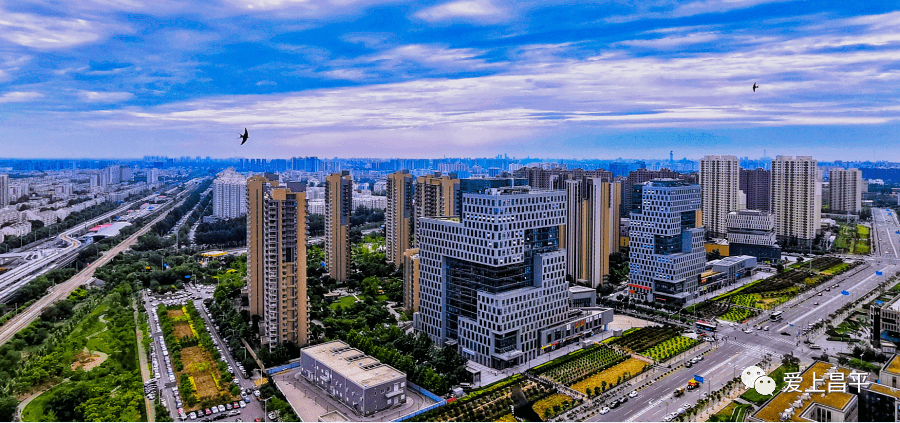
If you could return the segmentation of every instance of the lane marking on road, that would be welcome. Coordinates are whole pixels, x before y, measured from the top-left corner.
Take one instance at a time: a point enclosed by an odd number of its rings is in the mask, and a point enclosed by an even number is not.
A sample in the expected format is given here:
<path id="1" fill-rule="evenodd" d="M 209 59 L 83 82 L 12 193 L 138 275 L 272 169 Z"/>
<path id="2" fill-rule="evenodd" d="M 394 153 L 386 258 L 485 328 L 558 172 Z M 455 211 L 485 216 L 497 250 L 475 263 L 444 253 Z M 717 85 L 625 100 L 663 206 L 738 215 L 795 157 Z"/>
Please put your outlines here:
<path id="1" fill-rule="evenodd" d="M 791 320 L 798 323 L 802 321 L 807 317 L 823 308 L 827 307 L 830 303 L 838 300 L 843 299 L 843 295 L 838 294 L 816 306 L 806 313 Z M 860 285 L 867 283 L 871 279 L 877 276 L 874 272 L 872 275 L 855 284 L 851 287 L 846 289 L 846 291 L 850 292 L 860 287 Z M 781 327 L 778 332 L 783 331 L 790 327 L 790 322 Z M 882 272 L 894 267 L 893 265 L 878 270 Z"/>
<path id="2" fill-rule="evenodd" d="M 666 401 L 667 401 L 674 396 L 674 392 L 670 392 L 658 400 L 654 401 L 650 401 L 646 407 L 637 413 L 633 414 L 633 415 L 624 421 L 633 421 L 653 408 Z M 727 364 L 732 362 L 735 358 L 741 355 L 741 353 L 736 353 L 727 359 L 722 361 L 718 364 L 709 369 L 705 370 L 704 373 L 710 374 L 714 372 L 723 366 Z"/>

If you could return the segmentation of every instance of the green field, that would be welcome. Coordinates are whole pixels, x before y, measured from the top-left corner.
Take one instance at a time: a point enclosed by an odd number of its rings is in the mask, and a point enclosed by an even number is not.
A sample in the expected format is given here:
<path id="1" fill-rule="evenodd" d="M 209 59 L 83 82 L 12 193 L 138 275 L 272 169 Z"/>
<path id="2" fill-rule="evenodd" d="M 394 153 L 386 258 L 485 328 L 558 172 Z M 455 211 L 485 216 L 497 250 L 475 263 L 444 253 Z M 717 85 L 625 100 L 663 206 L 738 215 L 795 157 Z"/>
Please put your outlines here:
<path id="1" fill-rule="evenodd" d="M 348 308 L 352 306 L 356 301 L 355 296 L 345 296 L 340 298 L 336 301 L 329 305 L 333 309 L 337 310 L 339 308 Z"/>
<path id="2" fill-rule="evenodd" d="M 746 404 L 741 404 L 733 401 L 717 413 L 711 416 L 708 421 L 711 422 L 743 422 L 747 411 L 752 405 Z"/>
<path id="3" fill-rule="evenodd" d="M 869 237 L 869 228 L 862 225 L 846 225 L 841 225 L 838 236 L 834 242 L 833 249 L 843 251 L 852 254 L 867 254 L 870 252 Z"/>

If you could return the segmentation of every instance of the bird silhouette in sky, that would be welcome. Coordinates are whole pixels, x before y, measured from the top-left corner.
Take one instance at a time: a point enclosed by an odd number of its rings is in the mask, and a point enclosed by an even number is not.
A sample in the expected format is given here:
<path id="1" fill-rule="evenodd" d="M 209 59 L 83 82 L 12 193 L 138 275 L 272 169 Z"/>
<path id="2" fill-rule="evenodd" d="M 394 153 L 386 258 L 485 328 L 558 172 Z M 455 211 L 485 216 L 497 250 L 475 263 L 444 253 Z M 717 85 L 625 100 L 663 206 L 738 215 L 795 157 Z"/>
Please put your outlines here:
<path id="1" fill-rule="evenodd" d="M 759 87 L 755 81 L 752 88 L 753 90 L 754 93 L 758 87 Z"/>
<path id="2" fill-rule="evenodd" d="M 245 128 L 245 130 L 243 134 L 241 136 L 239 133 L 239 138 L 243 139 L 242 140 L 241 146 L 242 145 L 247 141 L 249 135 L 248 134 L 247 128 Z"/>

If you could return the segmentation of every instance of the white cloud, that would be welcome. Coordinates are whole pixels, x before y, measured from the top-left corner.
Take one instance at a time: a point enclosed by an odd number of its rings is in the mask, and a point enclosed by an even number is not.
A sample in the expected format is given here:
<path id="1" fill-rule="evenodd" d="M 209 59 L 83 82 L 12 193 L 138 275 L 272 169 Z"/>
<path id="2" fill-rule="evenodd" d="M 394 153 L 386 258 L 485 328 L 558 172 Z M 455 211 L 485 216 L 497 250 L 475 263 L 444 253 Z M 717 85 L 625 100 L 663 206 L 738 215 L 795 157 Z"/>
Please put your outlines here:
<path id="1" fill-rule="evenodd" d="M 456 0 L 421 10 L 413 14 L 416 18 L 430 22 L 436 22 L 458 20 L 473 22 L 493 23 L 504 20 L 508 18 L 508 12 L 495 6 L 488 0 Z"/>
<path id="2" fill-rule="evenodd" d="M 131 93 L 127 92 L 104 92 L 80 90 L 76 93 L 83 101 L 97 103 L 115 103 L 129 100 L 135 96 Z"/>
<path id="3" fill-rule="evenodd" d="M 616 45 L 661 49 L 667 49 L 684 45 L 707 43 L 713 42 L 722 38 L 720 34 L 706 32 L 702 33 L 695 33 L 679 36 L 670 36 L 653 39 L 644 39 L 626 40 L 614 44 Z"/>
<path id="4" fill-rule="evenodd" d="M 73 18 L 60 18 L 48 16 L 40 16 L 24 13 L 17 13 L 5 12 L 0 15 L 0 37 L 12 43 L 37 49 L 46 50 L 61 49 L 93 42 L 112 32 L 123 30 L 119 26 L 90 20 Z"/>
<path id="5" fill-rule="evenodd" d="M 43 97 L 43 95 L 36 92 L 32 92 L 15 91 L 9 92 L 0 95 L 0 104 L 7 103 L 30 102 Z"/>

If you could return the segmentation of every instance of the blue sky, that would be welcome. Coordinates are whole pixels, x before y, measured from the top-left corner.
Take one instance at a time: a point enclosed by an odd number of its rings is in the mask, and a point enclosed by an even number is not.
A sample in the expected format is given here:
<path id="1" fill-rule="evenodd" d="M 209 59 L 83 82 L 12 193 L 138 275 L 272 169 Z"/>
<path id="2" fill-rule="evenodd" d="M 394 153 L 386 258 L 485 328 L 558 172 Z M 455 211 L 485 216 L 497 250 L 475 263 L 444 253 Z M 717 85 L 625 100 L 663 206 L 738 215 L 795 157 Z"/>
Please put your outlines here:
<path id="1" fill-rule="evenodd" d="M 822 160 L 900 160 L 900 8 L 896 2 L 744 0 L 542 1 L 457 0 L 414 3 L 373 0 L 0 0 L 0 157 L 138 157 L 144 155 L 242 157 L 413 157 L 525 155 L 566 158 L 667 157 L 670 149 L 679 157 L 697 158 L 705 154 L 768 155 L 811 155 Z M 250 141 L 242 147 L 236 135 L 249 127 Z"/>

